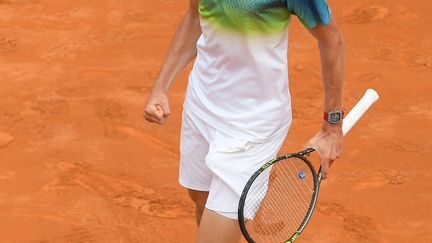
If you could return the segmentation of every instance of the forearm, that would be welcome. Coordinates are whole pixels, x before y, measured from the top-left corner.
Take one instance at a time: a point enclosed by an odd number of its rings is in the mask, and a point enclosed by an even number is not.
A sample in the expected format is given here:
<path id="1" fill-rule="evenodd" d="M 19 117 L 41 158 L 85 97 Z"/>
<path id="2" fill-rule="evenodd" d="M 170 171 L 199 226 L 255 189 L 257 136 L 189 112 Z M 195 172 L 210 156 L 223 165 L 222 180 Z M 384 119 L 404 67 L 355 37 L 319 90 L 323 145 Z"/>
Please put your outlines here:
<path id="1" fill-rule="evenodd" d="M 343 104 L 344 69 L 344 44 L 342 36 L 334 25 L 317 35 L 320 49 L 324 88 L 324 111 L 327 112 L 337 110 L 342 110 Z M 321 172 L 324 180 L 327 176 L 328 170 L 331 165 L 341 154 L 343 141 L 342 122 L 336 123 L 336 124 L 323 120 L 322 127 L 320 131 L 311 139 L 310 138 L 308 146 L 315 149 L 319 152 L 321 159 Z"/>
<path id="2" fill-rule="evenodd" d="M 343 97 L 344 75 L 345 49 L 344 43 L 342 35 L 339 33 L 330 41 L 320 41 L 319 45 L 321 56 L 322 72 L 324 87 L 324 111 L 342 110 L 343 106 Z"/>
<path id="3" fill-rule="evenodd" d="M 197 9 L 191 8 L 184 16 L 176 32 L 169 49 L 158 76 L 154 82 L 153 89 L 159 91 L 166 93 L 176 77 L 196 55 L 197 50 L 196 47 L 196 43 L 201 33 L 198 13 Z"/>

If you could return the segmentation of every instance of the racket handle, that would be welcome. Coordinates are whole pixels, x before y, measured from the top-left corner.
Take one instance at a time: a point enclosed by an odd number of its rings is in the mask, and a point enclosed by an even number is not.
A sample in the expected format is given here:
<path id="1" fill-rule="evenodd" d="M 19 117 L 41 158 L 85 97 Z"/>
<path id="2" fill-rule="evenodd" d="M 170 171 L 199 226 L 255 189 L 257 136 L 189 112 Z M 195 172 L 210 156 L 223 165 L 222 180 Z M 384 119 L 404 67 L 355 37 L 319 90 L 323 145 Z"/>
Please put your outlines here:
<path id="1" fill-rule="evenodd" d="M 342 130 L 344 135 L 346 135 L 351 129 L 355 124 L 364 114 L 379 98 L 379 97 L 378 93 L 374 90 L 372 89 L 368 89 L 365 93 L 365 94 L 360 100 L 352 109 L 343 120 Z"/>

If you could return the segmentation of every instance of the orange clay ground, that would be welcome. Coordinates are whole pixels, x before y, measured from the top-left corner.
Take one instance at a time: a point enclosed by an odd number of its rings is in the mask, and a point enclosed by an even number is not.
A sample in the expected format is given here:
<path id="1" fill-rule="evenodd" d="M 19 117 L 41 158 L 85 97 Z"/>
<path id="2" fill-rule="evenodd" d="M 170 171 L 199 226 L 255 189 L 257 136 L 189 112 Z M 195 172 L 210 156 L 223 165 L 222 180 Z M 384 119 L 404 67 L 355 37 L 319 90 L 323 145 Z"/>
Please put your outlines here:
<path id="1" fill-rule="evenodd" d="M 195 237 L 194 209 L 185 192 L 177 183 L 179 134 L 182 105 L 189 67 L 178 79 L 170 91 L 172 114 L 165 126 L 149 125 L 141 116 L 146 98 L 165 54 L 176 26 L 187 7 L 187 1 L 161 0 L 70 0 L 0 0 L 0 242 L 193 242 Z M 432 242 L 431 152 L 432 99 L 432 6 L 429 0 L 364 0 L 329 0 L 335 17 L 344 33 L 347 47 L 347 61 L 345 107 L 349 110 L 369 86 L 375 88 L 382 98 L 346 138 L 344 155 L 332 169 L 329 179 L 323 183 L 318 207 L 308 227 L 298 242 Z M 290 82 L 294 108 L 294 123 L 282 153 L 299 150 L 321 125 L 322 97 L 318 51 L 314 41 L 295 18 L 292 23 L 290 42 Z"/>

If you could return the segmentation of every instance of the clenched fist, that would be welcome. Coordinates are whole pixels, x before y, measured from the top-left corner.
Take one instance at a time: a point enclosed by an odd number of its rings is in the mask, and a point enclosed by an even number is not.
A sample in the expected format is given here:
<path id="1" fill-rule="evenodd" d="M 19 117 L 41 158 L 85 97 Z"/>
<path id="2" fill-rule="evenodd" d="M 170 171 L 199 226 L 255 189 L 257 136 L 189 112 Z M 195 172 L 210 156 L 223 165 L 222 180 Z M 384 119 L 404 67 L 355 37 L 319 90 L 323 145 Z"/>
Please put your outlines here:
<path id="1" fill-rule="evenodd" d="M 163 92 L 161 91 L 157 91 L 153 90 L 147 100 L 147 101 L 143 115 L 146 120 L 153 123 L 163 124 L 168 116 L 170 115 L 170 111 L 168 99 L 167 95 Z"/>

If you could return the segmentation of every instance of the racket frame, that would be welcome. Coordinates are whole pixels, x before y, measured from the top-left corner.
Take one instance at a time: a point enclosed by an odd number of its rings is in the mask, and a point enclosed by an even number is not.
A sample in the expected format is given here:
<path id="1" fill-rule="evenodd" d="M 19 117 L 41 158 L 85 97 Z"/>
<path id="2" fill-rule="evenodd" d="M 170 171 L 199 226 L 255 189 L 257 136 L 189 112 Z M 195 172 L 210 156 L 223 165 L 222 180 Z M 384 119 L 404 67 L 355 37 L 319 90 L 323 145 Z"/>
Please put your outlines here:
<path id="1" fill-rule="evenodd" d="M 298 158 L 307 164 L 313 176 L 313 180 L 314 184 L 311 202 L 305 217 L 303 221 L 293 235 L 285 242 L 290 243 L 294 241 L 302 232 L 306 226 L 310 219 L 313 213 L 318 197 L 319 192 L 319 188 L 321 181 L 321 166 L 317 174 L 311 162 L 305 157 L 316 150 L 312 148 L 308 148 L 300 152 L 290 154 L 282 155 L 273 159 L 269 161 L 265 164 L 253 174 L 246 184 L 240 198 L 238 210 L 238 220 L 241 231 L 246 240 L 250 243 L 255 243 L 246 228 L 244 214 L 244 207 L 247 197 L 250 188 L 258 176 L 267 169 L 274 164 L 282 160 L 293 158 Z"/>

